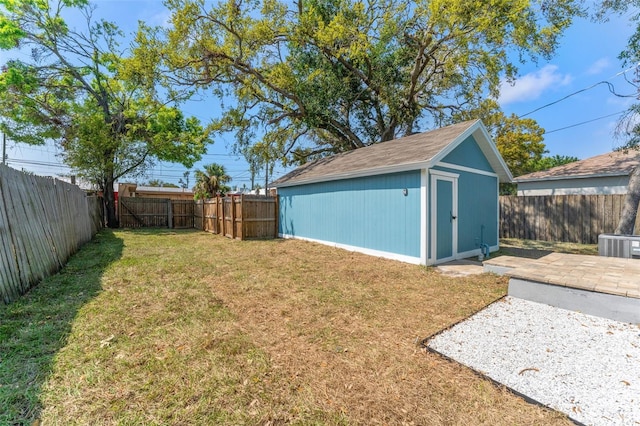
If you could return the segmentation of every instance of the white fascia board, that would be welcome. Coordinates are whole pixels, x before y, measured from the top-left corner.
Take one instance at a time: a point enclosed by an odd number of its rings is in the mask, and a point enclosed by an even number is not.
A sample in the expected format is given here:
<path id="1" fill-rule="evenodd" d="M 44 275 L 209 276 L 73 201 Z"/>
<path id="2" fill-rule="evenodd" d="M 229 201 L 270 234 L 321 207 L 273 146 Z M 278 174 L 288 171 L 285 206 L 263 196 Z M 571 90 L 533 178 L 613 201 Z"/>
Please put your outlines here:
<path id="1" fill-rule="evenodd" d="M 398 165 L 389 166 L 367 169 L 344 173 L 322 176 L 306 179 L 297 180 L 292 182 L 286 182 L 273 187 L 279 188 L 303 185 L 308 184 L 349 179 L 372 176 L 418 170 L 426 168 L 428 163 L 426 162 L 416 162 L 414 163 L 406 163 Z"/>
<path id="2" fill-rule="evenodd" d="M 480 144 L 480 148 L 486 156 L 487 154 L 484 148 L 488 148 L 492 155 L 494 160 L 497 161 L 500 167 L 505 172 L 505 176 L 506 180 L 505 183 L 509 183 L 513 181 L 513 176 L 506 163 L 499 152 L 495 143 L 492 142 L 492 139 L 487 130 L 485 126 L 481 122 L 478 129 L 484 140 L 485 140 L 485 144 Z M 495 166 L 491 160 L 489 157 L 489 161 L 492 166 Z M 500 173 L 497 174 L 500 176 Z"/>

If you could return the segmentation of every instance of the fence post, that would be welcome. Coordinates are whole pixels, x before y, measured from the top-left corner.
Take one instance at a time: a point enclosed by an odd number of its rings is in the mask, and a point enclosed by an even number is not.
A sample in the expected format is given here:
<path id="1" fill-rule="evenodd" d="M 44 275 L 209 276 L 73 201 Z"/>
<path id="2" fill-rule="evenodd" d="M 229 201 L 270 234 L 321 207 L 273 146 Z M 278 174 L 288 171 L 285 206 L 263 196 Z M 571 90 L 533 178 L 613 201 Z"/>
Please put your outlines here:
<path id="1" fill-rule="evenodd" d="M 279 218 L 279 198 L 277 194 L 274 197 L 274 226 L 274 238 L 278 238 Z"/>
<path id="2" fill-rule="evenodd" d="M 200 230 L 204 231 L 206 230 L 205 219 L 205 199 L 202 199 L 201 201 L 200 199 L 202 206 L 201 210 L 202 214 L 202 229 Z"/>
<path id="3" fill-rule="evenodd" d="M 173 227 L 173 213 L 172 204 L 173 204 L 171 199 L 167 199 L 168 221 L 168 225 L 169 229 L 172 229 Z"/>
<path id="4" fill-rule="evenodd" d="M 225 207 L 225 200 L 221 196 L 217 196 L 218 204 L 220 213 L 219 218 L 220 222 L 219 233 L 224 236 L 226 235 L 226 228 Z"/>
<path id="5" fill-rule="evenodd" d="M 244 200 L 244 194 L 240 194 L 240 219 L 241 223 L 240 234 L 240 240 L 244 240 L 246 233 L 245 217 Z"/>
<path id="6" fill-rule="evenodd" d="M 231 228 L 232 226 L 231 233 L 232 239 L 236 239 L 236 229 L 235 225 L 236 219 L 235 196 L 234 198 L 233 194 L 230 198 L 231 204 Z"/>

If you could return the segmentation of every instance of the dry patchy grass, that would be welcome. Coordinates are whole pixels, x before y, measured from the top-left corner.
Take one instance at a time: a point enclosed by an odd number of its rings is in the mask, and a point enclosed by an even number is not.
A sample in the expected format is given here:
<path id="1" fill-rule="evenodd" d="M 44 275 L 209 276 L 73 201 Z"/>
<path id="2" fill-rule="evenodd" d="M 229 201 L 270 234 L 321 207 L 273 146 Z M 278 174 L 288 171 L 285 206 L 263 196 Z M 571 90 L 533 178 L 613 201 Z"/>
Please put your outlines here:
<path id="1" fill-rule="evenodd" d="M 466 278 L 450 278 L 430 269 L 362 255 L 307 242 L 288 240 L 241 242 L 199 232 L 143 232 L 123 231 L 114 233 L 123 243 L 122 255 L 102 273 L 102 292 L 79 309 L 64 347 L 60 349 L 40 396 L 43 407 L 41 419 L 44 424 L 385 424 L 446 425 L 569 424 L 562 415 L 529 404 L 457 364 L 421 350 L 416 342 L 466 317 L 506 293 L 506 279 L 488 274 Z"/>
<path id="2" fill-rule="evenodd" d="M 496 254 L 501 254 L 521 257 L 538 258 L 542 257 L 553 252 L 573 254 L 592 255 L 598 255 L 598 244 L 583 244 L 563 242 L 554 242 L 508 238 L 510 239 L 500 239 L 500 251 Z"/>

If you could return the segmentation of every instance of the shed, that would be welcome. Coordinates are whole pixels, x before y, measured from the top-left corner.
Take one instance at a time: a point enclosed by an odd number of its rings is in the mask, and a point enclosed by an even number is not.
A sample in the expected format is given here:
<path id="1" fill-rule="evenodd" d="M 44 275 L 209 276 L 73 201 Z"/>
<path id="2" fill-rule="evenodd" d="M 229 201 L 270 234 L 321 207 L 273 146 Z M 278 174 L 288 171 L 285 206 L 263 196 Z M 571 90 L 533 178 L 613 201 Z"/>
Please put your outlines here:
<path id="1" fill-rule="evenodd" d="M 483 247 L 495 252 L 499 247 L 499 182 L 511 182 L 511 174 L 482 123 L 478 119 L 377 144 L 314 161 L 297 168 L 274 182 L 279 198 L 279 237 L 313 241 L 367 254 L 418 264 L 429 265 L 479 255 Z"/>
<path id="2" fill-rule="evenodd" d="M 569 195 L 626 194 L 631 172 L 640 164 L 640 151 L 635 150 L 615 151 L 549 169 L 520 176 L 514 179 L 518 186 L 518 196 Z"/>

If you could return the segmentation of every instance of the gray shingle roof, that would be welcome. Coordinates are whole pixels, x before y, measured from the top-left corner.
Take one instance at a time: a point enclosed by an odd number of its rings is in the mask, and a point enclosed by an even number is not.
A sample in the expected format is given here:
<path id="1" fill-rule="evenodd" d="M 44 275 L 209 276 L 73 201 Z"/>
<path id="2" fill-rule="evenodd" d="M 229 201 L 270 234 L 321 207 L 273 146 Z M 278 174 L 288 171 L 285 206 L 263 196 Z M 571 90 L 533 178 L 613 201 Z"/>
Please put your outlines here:
<path id="1" fill-rule="evenodd" d="M 640 163 L 640 150 L 630 150 L 626 152 L 622 151 L 616 151 L 600 155 L 564 165 L 555 167 L 545 171 L 536 172 L 520 176 L 514 179 L 515 182 L 525 182 L 541 180 L 557 180 L 571 178 L 583 178 L 609 176 L 625 176 L 630 174 Z"/>
<path id="2" fill-rule="evenodd" d="M 353 175 L 362 175 L 369 171 L 383 172 L 390 169 L 406 167 L 408 171 L 414 164 L 416 168 L 430 162 L 447 147 L 472 128 L 477 127 L 478 119 L 459 123 L 431 131 L 416 134 L 385 142 L 374 144 L 366 147 L 320 159 L 303 165 L 285 175 L 272 183 L 275 187 L 341 178 L 347 178 Z M 511 176 L 507 170 L 505 175 Z"/>

